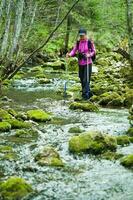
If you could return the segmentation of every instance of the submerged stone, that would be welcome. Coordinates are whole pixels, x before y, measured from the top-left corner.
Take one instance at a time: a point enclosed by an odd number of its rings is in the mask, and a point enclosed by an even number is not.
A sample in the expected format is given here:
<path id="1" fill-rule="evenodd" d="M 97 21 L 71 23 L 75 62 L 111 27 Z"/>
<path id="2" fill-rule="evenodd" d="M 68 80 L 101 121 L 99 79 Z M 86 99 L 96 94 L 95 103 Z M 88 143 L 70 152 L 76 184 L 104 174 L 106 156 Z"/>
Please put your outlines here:
<path id="1" fill-rule="evenodd" d="M 120 163 L 124 166 L 130 168 L 132 168 L 133 170 L 133 154 L 126 156 L 121 159 Z"/>
<path id="2" fill-rule="evenodd" d="M 17 154 L 14 152 L 12 147 L 10 146 L 0 146 L 0 160 L 11 160 L 9 161 L 16 160 L 18 158 Z"/>
<path id="3" fill-rule="evenodd" d="M 79 128 L 81 127 L 71 127 L 68 131 L 68 132 L 73 133 L 81 133 L 85 131 Z"/>
<path id="4" fill-rule="evenodd" d="M 10 178 L 6 181 L 1 183 L 0 186 L 0 195 L 3 200 L 20 200 L 27 196 L 32 192 L 33 192 L 33 190 L 31 186 L 23 179 L 18 177 L 12 177 Z"/>
<path id="5" fill-rule="evenodd" d="M 127 134 L 128 136 L 133 137 L 133 127 L 132 127 L 128 129 Z"/>
<path id="6" fill-rule="evenodd" d="M 54 148 L 50 147 L 47 147 L 43 149 L 43 152 L 36 155 L 35 160 L 40 166 L 50 166 L 63 167 L 64 165 L 63 161 L 61 159 L 59 154 Z"/>
<path id="7" fill-rule="evenodd" d="M 122 154 L 115 152 L 107 151 L 109 152 L 106 152 L 103 154 L 101 156 L 102 159 L 111 160 L 117 160 L 123 157 L 123 154 Z"/>
<path id="8" fill-rule="evenodd" d="M 11 125 L 7 122 L 0 122 L 0 132 L 7 132 L 11 130 Z"/>
<path id="9" fill-rule="evenodd" d="M 41 78 L 38 80 L 39 84 L 47 84 L 51 83 L 51 80 L 46 78 Z"/>
<path id="10" fill-rule="evenodd" d="M 39 109 L 35 110 L 29 110 L 27 113 L 28 118 L 35 121 L 40 122 L 44 122 L 52 120 L 51 119 L 50 115 L 44 111 Z"/>
<path id="11" fill-rule="evenodd" d="M 90 132 L 82 134 L 81 134 L 78 136 L 73 136 L 69 141 L 69 150 L 74 153 L 78 153 L 83 152 L 94 154 L 101 154 L 108 151 L 116 151 L 117 145 L 117 143 L 115 137 L 107 135 L 108 134 L 103 134 L 99 132 L 95 131 L 90 131 Z"/>
<path id="12" fill-rule="evenodd" d="M 25 130 L 20 130 L 16 131 L 16 132 L 15 136 L 21 138 L 37 138 L 38 137 L 38 133 L 37 130 L 31 129 L 27 129 Z"/>
<path id="13" fill-rule="evenodd" d="M 90 102 L 74 102 L 70 104 L 69 108 L 73 110 L 79 110 L 91 112 L 95 112 L 99 111 L 98 107 L 96 107 L 98 106 Z"/>

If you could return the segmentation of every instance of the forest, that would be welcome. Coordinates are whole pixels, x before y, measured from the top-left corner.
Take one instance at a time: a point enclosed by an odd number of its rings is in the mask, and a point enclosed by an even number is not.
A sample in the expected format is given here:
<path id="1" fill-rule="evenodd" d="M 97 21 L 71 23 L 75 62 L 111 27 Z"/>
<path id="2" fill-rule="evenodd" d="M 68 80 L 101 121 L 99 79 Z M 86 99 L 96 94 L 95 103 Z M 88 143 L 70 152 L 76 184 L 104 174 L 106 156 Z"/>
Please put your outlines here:
<path id="1" fill-rule="evenodd" d="M 133 0 L 11 0 L 0 0 L 0 200 L 7 200 L 95 200 L 133 200 Z"/>

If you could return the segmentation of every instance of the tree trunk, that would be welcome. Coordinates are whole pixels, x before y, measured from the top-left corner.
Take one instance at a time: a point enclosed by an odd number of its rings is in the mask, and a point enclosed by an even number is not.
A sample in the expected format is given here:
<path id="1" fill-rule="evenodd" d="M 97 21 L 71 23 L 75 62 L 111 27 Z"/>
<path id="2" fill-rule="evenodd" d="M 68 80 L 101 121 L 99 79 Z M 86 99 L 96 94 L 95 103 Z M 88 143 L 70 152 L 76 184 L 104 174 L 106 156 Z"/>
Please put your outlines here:
<path id="1" fill-rule="evenodd" d="M 0 9 L 0 20 L 1 18 L 1 17 L 3 13 L 3 9 L 5 5 L 6 0 L 2 0 L 1 2 Z"/>
<path id="2" fill-rule="evenodd" d="M 127 21 L 128 31 L 129 45 L 129 50 L 130 58 L 131 66 L 133 69 L 133 0 L 126 0 L 127 10 Z"/>
<path id="3" fill-rule="evenodd" d="M 68 50 L 69 39 L 70 35 L 71 25 L 71 15 L 69 15 L 67 19 L 67 29 L 66 33 L 65 44 L 64 53 L 66 54 Z"/>
<path id="4" fill-rule="evenodd" d="M 10 10 L 11 12 L 11 6 L 12 0 L 10 0 L 9 4 L 8 5 L 6 17 L 5 29 L 3 39 L 1 48 L 1 52 L 0 52 L 2 57 L 4 57 L 5 56 L 8 44 L 8 40 L 10 25 L 11 19 L 11 15 Z"/>
<path id="5" fill-rule="evenodd" d="M 12 45 L 9 57 L 10 57 L 10 60 L 13 56 L 13 53 L 17 50 L 19 38 L 20 36 L 22 24 L 22 19 L 24 4 L 24 0 L 17 0 L 17 7 L 16 11 L 15 26 L 15 31 Z"/>

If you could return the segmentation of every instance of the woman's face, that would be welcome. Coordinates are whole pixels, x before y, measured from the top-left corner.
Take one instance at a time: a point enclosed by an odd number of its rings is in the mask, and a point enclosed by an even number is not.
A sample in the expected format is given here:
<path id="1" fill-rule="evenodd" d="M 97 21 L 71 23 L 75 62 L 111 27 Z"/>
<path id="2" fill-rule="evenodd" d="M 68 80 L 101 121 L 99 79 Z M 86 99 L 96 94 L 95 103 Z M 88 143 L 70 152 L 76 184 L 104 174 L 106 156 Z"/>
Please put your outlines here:
<path id="1" fill-rule="evenodd" d="M 87 36 L 86 37 L 86 33 L 85 35 L 80 35 L 80 40 L 85 40 Z"/>

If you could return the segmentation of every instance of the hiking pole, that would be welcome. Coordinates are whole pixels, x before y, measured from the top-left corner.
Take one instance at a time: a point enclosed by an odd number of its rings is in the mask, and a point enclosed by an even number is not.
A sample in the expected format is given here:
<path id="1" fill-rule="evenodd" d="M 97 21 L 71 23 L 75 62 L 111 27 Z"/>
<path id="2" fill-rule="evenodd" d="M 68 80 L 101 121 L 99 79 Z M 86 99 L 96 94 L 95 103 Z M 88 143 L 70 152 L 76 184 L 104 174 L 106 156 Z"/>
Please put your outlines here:
<path id="1" fill-rule="evenodd" d="M 65 100 L 67 96 L 67 82 L 69 81 L 65 80 L 64 89 L 64 103 L 65 101 Z M 67 58 L 66 58 L 65 62 L 66 68 L 65 72 L 66 72 L 65 74 L 67 75 Z"/>
<path id="2" fill-rule="evenodd" d="M 86 72 L 87 78 L 87 85 L 88 95 L 90 95 L 89 92 L 90 94 L 89 87 L 89 68 L 88 59 L 88 55 L 87 58 L 87 74 Z"/>

